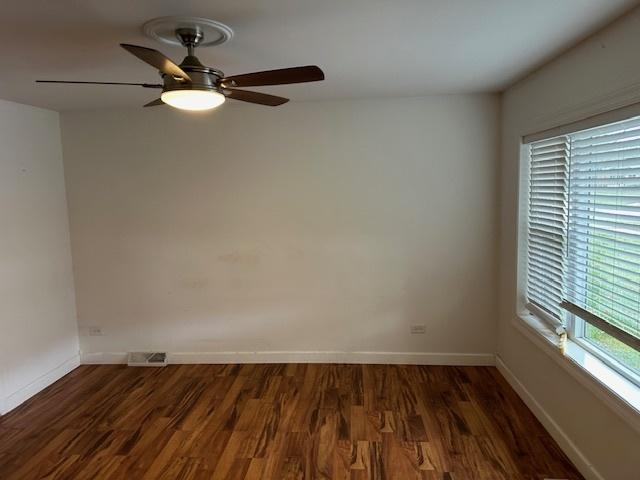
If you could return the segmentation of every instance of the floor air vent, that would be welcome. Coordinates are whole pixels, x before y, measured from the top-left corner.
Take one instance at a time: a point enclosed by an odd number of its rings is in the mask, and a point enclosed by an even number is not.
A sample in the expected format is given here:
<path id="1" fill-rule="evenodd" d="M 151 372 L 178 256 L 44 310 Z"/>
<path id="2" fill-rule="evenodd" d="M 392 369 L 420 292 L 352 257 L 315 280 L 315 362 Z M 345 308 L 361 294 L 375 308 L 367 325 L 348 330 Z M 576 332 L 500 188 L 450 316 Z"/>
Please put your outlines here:
<path id="1" fill-rule="evenodd" d="M 128 357 L 128 366 L 143 367 L 150 367 L 154 366 L 158 367 L 162 367 L 167 365 L 167 356 L 165 352 L 129 352 Z"/>

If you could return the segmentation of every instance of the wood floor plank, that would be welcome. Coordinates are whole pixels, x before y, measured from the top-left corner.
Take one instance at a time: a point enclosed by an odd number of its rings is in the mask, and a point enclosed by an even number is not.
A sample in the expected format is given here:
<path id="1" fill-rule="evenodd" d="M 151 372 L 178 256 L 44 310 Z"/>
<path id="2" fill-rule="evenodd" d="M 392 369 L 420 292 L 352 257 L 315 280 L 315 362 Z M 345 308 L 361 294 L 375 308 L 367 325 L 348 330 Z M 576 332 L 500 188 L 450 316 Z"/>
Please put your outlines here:
<path id="1" fill-rule="evenodd" d="M 469 367 L 310 364 L 183 365 L 152 369 L 105 365 L 80 367 L 0 419 L 0 478 L 9 480 L 52 479 L 119 479 L 246 480 L 269 479 L 432 480 L 521 480 L 552 478 L 575 480 L 583 478 L 494 367 Z"/>

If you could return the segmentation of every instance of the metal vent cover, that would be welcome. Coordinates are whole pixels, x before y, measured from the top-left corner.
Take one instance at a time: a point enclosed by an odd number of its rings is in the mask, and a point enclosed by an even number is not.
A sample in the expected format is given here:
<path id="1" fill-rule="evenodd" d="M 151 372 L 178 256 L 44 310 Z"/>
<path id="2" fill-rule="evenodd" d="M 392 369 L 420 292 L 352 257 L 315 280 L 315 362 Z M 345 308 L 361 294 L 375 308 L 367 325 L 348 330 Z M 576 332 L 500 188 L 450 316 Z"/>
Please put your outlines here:
<path id="1" fill-rule="evenodd" d="M 143 367 L 148 367 L 153 366 L 158 367 L 162 367 L 167 365 L 167 356 L 166 352 L 128 352 L 128 366 Z"/>

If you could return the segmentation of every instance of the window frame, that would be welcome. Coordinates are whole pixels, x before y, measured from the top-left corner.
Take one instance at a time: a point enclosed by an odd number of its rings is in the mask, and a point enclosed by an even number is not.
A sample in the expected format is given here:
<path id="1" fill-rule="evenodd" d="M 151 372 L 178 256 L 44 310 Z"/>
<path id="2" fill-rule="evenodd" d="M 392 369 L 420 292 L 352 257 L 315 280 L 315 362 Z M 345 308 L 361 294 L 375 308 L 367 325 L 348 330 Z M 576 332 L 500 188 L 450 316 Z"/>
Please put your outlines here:
<path id="1" fill-rule="evenodd" d="M 568 339 L 599 360 L 616 373 L 640 389 L 640 373 L 630 368 L 607 352 L 586 338 L 585 333 L 587 322 L 567 311 L 563 312 L 563 324 L 558 322 L 556 318 L 533 304 L 528 303 L 527 295 L 529 266 L 527 257 L 529 242 L 528 234 L 529 218 L 530 192 L 529 187 L 531 175 L 531 150 L 530 145 L 535 142 L 547 140 L 564 135 L 569 135 L 582 131 L 607 125 L 640 116 L 640 105 L 634 105 L 591 117 L 581 121 L 575 122 L 530 135 L 521 137 L 520 150 L 520 163 L 521 167 L 519 183 L 520 211 L 519 233 L 524 236 L 524 241 L 518 241 L 518 310 L 538 318 L 552 331 L 557 333 L 564 330 Z M 606 332 L 603 332 L 611 337 L 616 338 Z"/>
<path id="2" fill-rule="evenodd" d="M 599 359 L 609 367 L 628 380 L 640 388 L 640 374 L 636 372 L 617 359 L 605 350 L 597 346 L 586 337 L 585 333 L 587 322 L 572 314 L 567 313 L 568 318 L 566 329 L 569 337 L 581 347 Z"/>

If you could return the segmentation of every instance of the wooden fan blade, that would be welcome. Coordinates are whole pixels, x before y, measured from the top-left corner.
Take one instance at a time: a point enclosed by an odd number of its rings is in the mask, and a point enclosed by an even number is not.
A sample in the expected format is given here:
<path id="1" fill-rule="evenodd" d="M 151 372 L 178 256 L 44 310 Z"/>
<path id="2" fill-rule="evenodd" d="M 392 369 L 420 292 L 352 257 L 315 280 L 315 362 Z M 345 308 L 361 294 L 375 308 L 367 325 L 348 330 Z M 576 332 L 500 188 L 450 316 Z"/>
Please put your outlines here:
<path id="1" fill-rule="evenodd" d="M 282 97 L 251 91 L 231 89 L 225 90 L 225 95 L 230 98 L 237 100 L 258 104 L 270 106 L 279 106 L 289 101 L 289 99 Z"/>
<path id="2" fill-rule="evenodd" d="M 296 67 L 243 74 L 224 78 L 220 83 L 225 87 L 241 87 L 288 84 L 297 83 L 310 82 L 324 80 L 324 73 L 318 66 L 304 66 L 302 67 Z"/>
<path id="3" fill-rule="evenodd" d="M 159 98 L 146 104 L 142 107 L 150 107 L 164 105 L 165 103 L 160 99 L 162 98 Z"/>
<path id="4" fill-rule="evenodd" d="M 141 86 L 145 88 L 161 88 L 164 86 L 160 84 L 137 83 L 121 82 L 105 82 L 83 81 L 71 81 L 49 80 L 36 80 L 35 83 L 43 83 L 66 84 L 84 84 L 107 85 L 118 85 L 137 86 Z"/>
<path id="5" fill-rule="evenodd" d="M 156 50 L 139 46 L 127 44 L 120 44 L 122 48 L 123 48 L 141 60 L 147 63 L 162 72 L 177 78 L 181 78 L 187 81 L 191 81 L 190 77 L 177 65 L 163 54 Z"/>

